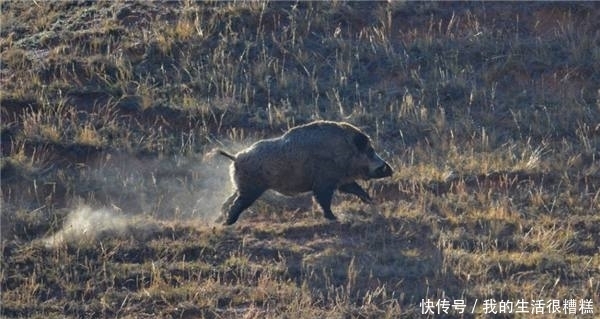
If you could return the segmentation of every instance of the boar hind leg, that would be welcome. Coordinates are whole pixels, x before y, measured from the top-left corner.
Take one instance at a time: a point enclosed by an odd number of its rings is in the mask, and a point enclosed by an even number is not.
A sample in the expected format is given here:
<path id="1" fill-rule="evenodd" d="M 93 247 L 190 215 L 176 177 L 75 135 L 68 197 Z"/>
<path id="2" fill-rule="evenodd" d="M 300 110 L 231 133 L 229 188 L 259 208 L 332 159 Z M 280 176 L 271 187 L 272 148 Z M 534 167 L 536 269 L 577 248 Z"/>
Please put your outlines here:
<path id="1" fill-rule="evenodd" d="M 315 198 L 321 207 L 324 213 L 324 217 L 330 220 L 337 220 L 336 216 L 332 213 L 331 206 L 332 197 L 334 192 L 335 188 L 334 186 L 322 186 L 313 190 L 313 194 Z"/>
<path id="2" fill-rule="evenodd" d="M 226 221 L 225 221 L 224 225 L 231 225 L 235 223 L 238 219 L 241 213 L 250 206 L 251 206 L 253 202 L 261 196 L 264 191 L 255 191 L 249 192 L 239 193 L 233 202 L 233 203 L 229 209 Z"/>
<path id="3" fill-rule="evenodd" d="M 355 182 L 351 182 L 351 183 L 344 184 L 338 187 L 338 190 L 344 193 L 352 194 L 355 195 L 360 198 L 363 202 L 368 203 L 372 203 L 372 200 L 369 195 L 360 185 Z"/>

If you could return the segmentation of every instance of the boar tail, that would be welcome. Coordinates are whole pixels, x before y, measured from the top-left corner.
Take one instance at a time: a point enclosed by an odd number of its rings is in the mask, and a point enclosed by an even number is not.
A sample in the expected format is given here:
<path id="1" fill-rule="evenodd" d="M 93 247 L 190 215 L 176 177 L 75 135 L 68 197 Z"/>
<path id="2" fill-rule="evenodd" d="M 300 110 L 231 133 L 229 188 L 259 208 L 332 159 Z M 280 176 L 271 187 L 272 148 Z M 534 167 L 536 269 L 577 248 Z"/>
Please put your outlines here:
<path id="1" fill-rule="evenodd" d="M 222 155 L 228 158 L 233 161 L 237 160 L 235 159 L 237 158 L 233 155 L 223 150 L 220 150 L 219 148 L 218 152 Z"/>

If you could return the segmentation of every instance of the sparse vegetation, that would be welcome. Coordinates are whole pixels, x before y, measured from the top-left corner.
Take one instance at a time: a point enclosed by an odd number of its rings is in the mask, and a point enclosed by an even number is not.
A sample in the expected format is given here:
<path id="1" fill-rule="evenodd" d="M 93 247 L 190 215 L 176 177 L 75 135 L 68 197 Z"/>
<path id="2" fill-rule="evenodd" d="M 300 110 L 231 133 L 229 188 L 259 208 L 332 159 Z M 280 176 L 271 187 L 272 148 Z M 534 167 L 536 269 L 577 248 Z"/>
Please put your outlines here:
<path id="1" fill-rule="evenodd" d="M 589 301 L 594 314 L 583 314 L 577 303 L 576 317 L 591 318 L 600 314 L 600 33 L 600 8 L 597 3 L 379 2 L 239 2 L 7 1 L 0 3 L 1 207 L 1 316 L 9 318 L 84 317 L 155 318 L 375 318 L 424 317 L 421 300 L 466 300 L 466 313 L 433 314 L 428 317 L 487 318 L 484 300 L 561 300 Z M 235 149 L 257 139 L 278 135 L 287 128 L 315 119 L 348 120 L 370 134 L 384 157 L 396 168 L 393 178 L 366 184 L 377 204 L 370 206 L 338 193 L 332 208 L 342 221 L 329 224 L 306 198 L 257 202 L 234 228 L 212 225 L 228 187 L 227 164 L 205 156 L 217 145 Z M 543 317 L 573 317 L 564 312 L 552 315 L 546 306 Z"/>

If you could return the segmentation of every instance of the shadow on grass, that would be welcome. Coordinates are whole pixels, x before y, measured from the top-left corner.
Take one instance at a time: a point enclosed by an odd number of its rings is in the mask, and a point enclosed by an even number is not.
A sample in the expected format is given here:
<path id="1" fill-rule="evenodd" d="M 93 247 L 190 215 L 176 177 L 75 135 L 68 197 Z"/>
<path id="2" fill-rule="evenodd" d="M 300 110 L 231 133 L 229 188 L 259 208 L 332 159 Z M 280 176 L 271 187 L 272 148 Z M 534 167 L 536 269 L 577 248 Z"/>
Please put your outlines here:
<path id="1" fill-rule="evenodd" d="M 52 284 L 39 286 L 32 296 L 40 307 L 25 307 L 7 299 L 3 312 L 15 316 L 26 316 L 36 312 L 61 308 L 68 314 L 77 316 L 100 312 L 108 316 L 139 310 L 141 304 L 154 302 L 144 291 L 158 289 L 183 303 L 188 297 L 187 288 L 219 285 L 223 291 L 214 296 L 214 305 L 192 307 L 207 314 L 247 307 L 250 303 L 263 308 L 265 302 L 272 302 L 281 309 L 285 309 L 286 293 L 303 295 L 311 300 L 312 308 L 329 309 L 342 306 L 352 313 L 366 307 L 382 310 L 391 303 L 399 304 L 404 309 L 418 313 L 420 299 L 448 296 L 459 299 L 464 284 L 449 271 L 445 271 L 443 254 L 436 244 L 437 240 L 429 226 L 417 220 L 406 218 L 375 216 L 354 221 L 328 222 L 318 219 L 309 219 L 291 223 L 256 222 L 250 218 L 232 228 L 185 225 L 181 223 L 143 223 L 129 226 L 129 233 L 105 233 L 96 239 L 79 243 L 67 243 L 51 250 L 37 244 L 19 245 L 5 243 L 2 266 L 8 271 L 1 285 L 8 295 L 27 294 L 27 278 L 34 276 Z M 288 292 L 270 291 L 265 300 L 238 300 L 234 287 L 260 291 L 263 280 L 288 288 Z M 86 308 L 68 306 L 72 297 L 86 300 L 90 306 Z M 147 310 L 155 314 L 167 314 L 171 308 L 158 304 Z M 144 300 L 121 309 L 117 305 L 123 305 L 132 293 Z M 115 307 L 103 305 L 101 297 L 110 291 Z"/>
<path id="2" fill-rule="evenodd" d="M 408 307 L 418 307 L 420 299 L 448 297 L 460 298 L 462 287 L 461 282 L 450 271 L 445 271 L 443 254 L 436 244 L 437 240 L 430 226 L 414 219 L 393 217 L 387 218 L 377 215 L 367 220 L 334 222 L 325 222 L 321 220 L 268 226 L 247 223 L 229 234 L 247 242 L 243 250 L 257 263 L 283 262 L 286 267 L 282 280 L 291 280 L 299 286 L 307 286 L 315 304 L 326 306 L 334 304 L 341 299 L 359 308 L 367 303 L 380 305 L 393 300 Z"/>

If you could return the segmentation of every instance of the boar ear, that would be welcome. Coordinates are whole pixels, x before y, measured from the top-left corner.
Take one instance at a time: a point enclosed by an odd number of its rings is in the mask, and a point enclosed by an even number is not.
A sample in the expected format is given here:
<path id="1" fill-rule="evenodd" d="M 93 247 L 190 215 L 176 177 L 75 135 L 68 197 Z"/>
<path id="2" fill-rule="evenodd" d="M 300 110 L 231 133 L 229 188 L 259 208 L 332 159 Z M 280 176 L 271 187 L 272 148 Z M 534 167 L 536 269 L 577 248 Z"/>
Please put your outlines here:
<path id="1" fill-rule="evenodd" d="M 353 140 L 355 144 L 359 151 L 365 151 L 369 143 L 369 138 L 365 135 L 361 133 L 355 135 Z"/>

